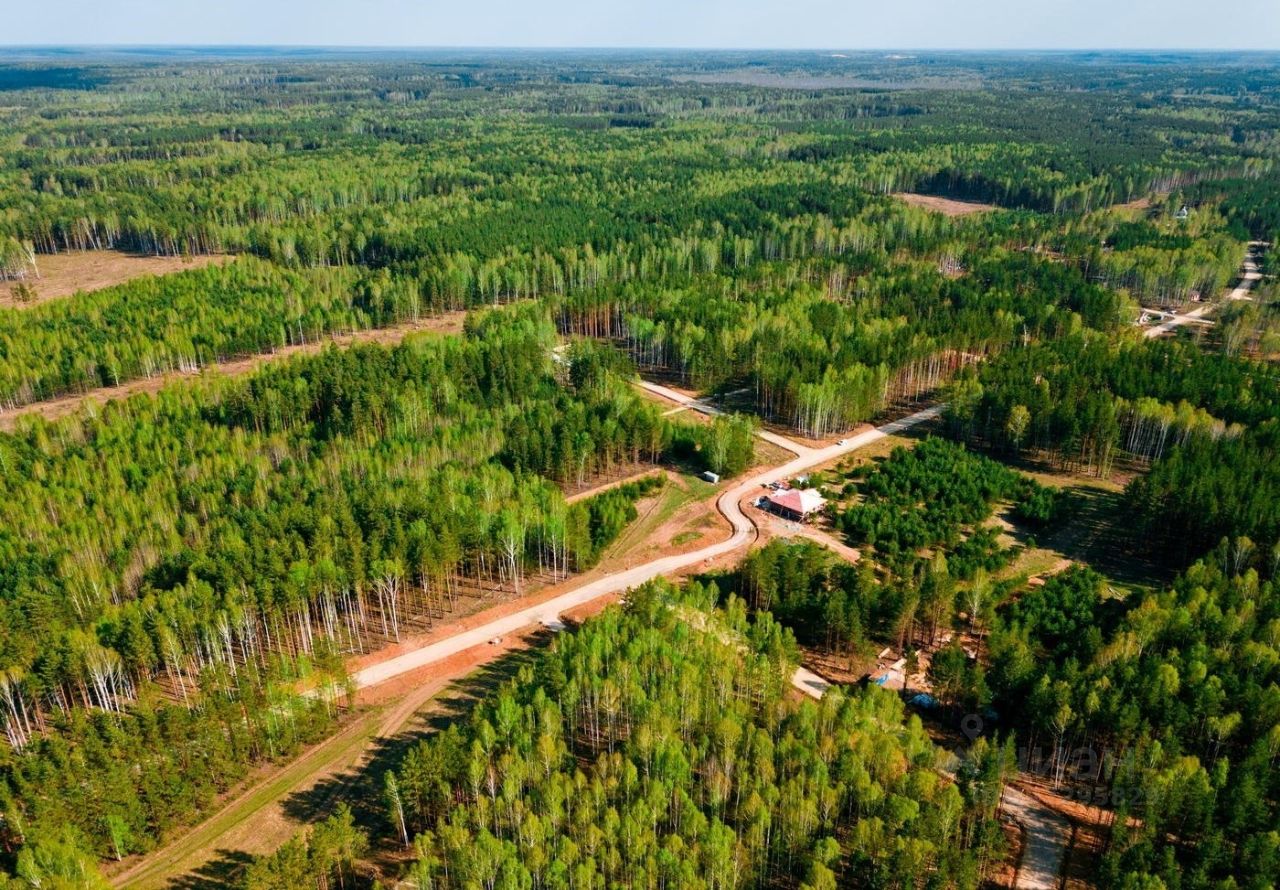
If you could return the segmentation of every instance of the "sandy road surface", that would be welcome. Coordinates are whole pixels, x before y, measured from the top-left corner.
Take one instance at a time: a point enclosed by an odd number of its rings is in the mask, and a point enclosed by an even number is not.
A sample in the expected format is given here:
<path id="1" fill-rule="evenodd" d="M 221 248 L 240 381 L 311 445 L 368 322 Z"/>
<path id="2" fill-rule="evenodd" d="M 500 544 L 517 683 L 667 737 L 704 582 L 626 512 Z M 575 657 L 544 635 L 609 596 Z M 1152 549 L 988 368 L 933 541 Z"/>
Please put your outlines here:
<path id="1" fill-rule="evenodd" d="M 553 621 L 563 612 L 585 604 L 599 597 L 623 592 L 653 579 L 729 553 L 750 543 L 756 535 L 755 526 L 742 510 L 740 502 L 764 484 L 775 479 L 793 475 L 857 450 L 871 443 L 937 417 L 941 407 L 933 407 L 824 448 L 809 449 L 778 436 L 779 444 L 798 454 L 790 462 L 742 481 L 725 490 L 717 500 L 717 507 L 734 529 L 728 538 L 696 551 L 668 556 L 597 579 L 539 605 L 527 608 L 443 640 L 425 646 L 356 672 L 352 679 L 361 688 L 377 684 L 536 623 Z M 678 398 L 689 399 L 676 392 Z"/>
<path id="2" fill-rule="evenodd" d="M 512 637 L 501 647 L 485 646 L 433 667 L 428 677 L 403 676 L 403 690 L 393 683 L 377 691 L 368 707 L 338 731 L 280 768 L 271 768 L 227 799 L 218 809 L 162 847 L 131 862 L 107 876 L 114 886 L 142 890 L 213 886 L 238 873 L 241 865 L 223 863 L 215 876 L 206 869 L 228 855 L 238 858 L 272 852 L 306 826 L 308 817 L 289 812 L 289 799 L 322 791 L 325 800 L 334 802 L 356 794 L 359 783 L 368 781 L 376 758 L 383 756 L 388 745 L 409 745 L 425 728 L 425 714 L 431 700 L 482 665 L 531 645 L 528 637 Z M 327 803 L 311 803 L 310 807 L 324 809 Z M 385 690 L 391 694 L 385 700 L 376 700 Z"/>
<path id="3" fill-rule="evenodd" d="M 750 477 L 723 491 L 716 505 L 734 529 L 728 538 L 691 553 L 669 556 L 592 581 L 551 600 L 359 671 L 353 678 L 359 687 L 371 686 L 444 659 L 460 651 L 539 622 L 551 623 L 562 613 L 606 595 L 620 593 L 652 579 L 731 552 L 755 540 L 757 528 L 743 510 L 740 502 L 770 481 L 791 476 L 840 457 L 940 416 L 944 406 L 935 406 L 822 448 L 810 448 L 763 430 L 761 437 L 797 455 L 792 461 Z M 1070 828 L 1062 817 L 1023 793 L 1009 787 L 1005 799 L 1008 811 L 1027 831 L 1027 846 L 1018 874 L 1018 887 L 1027 890 L 1052 890 L 1056 888 Z M 791 679 L 792 686 L 811 698 L 820 699 L 833 685 L 805 667 L 797 667 Z M 685 394 L 657 384 L 642 382 L 642 388 L 679 404 L 709 414 L 721 413 L 716 408 Z"/>
<path id="4" fill-rule="evenodd" d="M 642 389 L 669 400 L 677 403 L 679 407 L 665 413 L 670 414 L 680 410 L 691 409 L 712 416 L 724 414 L 721 410 L 706 402 L 665 386 L 647 381 L 640 380 L 638 384 Z M 757 435 L 762 439 L 798 455 L 807 454 L 814 450 L 785 437 L 766 430 L 758 430 Z"/>
<path id="5" fill-rule="evenodd" d="M 741 502 L 766 482 L 822 464 L 940 415 L 941 407 L 930 408 L 824 448 L 809 448 L 772 433 L 761 436 L 797 455 L 793 460 L 735 484 L 720 495 L 716 505 L 734 529 L 728 538 L 697 551 L 668 556 L 586 583 L 557 597 L 363 669 L 352 675 L 357 687 L 364 688 L 398 678 L 427 666 L 445 667 L 444 662 L 471 649 L 486 649 L 489 641 L 515 633 L 536 623 L 554 621 L 560 614 L 612 594 L 620 593 L 652 579 L 724 555 L 750 543 L 758 535 L 751 519 L 742 511 Z M 115 886 L 154 887 L 207 861 L 210 846 L 257 846 L 264 821 L 270 822 L 281 799 L 290 792 L 362 760 L 372 743 L 397 731 L 418 707 L 447 681 L 447 675 L 432 678 L 388 714 L 368 716 L 322 744 L 264 785 L 252 788 L 173 845 L 113 877 Z M 795 689 L 819 700 L 832 684 L 801 666 L 790 679 Z M 692 403 L 697 400 L 673 391 L 674 400 Z M 694 403 L 695 410 L 714 412 L 712 407 Z"/>
<path id="6" fill-rule="evenodd" d="M 1238 285 L 1226 296 L 1227 301 L 1251 300 L 1251 292 L 1262 276 L 1258 265 L 1259 253 L 1263 245 L 1259 242 L 1251 242 L 1240 273 Z M 1145 329 L 1143 333 L 1146 338 L 1154 338 L 1170 332 L 1179 327 L 1190 323 L 1203 322 L 1205 317 L 1217 307 L 1217 303 L 1207 303 L 1181 315 L 1176 315 L 1168 320 Z"/>
<path id="7" fill-rule="evenodd" d="M 1016 886 L 1020 890 L 1056 890 L 1060 885 L 1060 876 L 1071 830 L 1070 825 L 1066 819 L 1039 801 L 1019 789 L 1009 786 L 1004 789 L 1003 800 L 1004 811 L 1025 829 L 1026 843 L 1017 873 Z"/>

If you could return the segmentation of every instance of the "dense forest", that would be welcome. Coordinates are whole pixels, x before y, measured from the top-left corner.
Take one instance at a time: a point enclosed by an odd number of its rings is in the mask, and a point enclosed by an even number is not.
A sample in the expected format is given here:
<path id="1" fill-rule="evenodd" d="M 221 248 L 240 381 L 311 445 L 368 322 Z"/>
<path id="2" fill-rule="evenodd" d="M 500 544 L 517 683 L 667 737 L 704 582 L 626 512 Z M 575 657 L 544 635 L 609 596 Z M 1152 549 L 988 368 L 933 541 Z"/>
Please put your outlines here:
<path id="1" fill-rule="evenodd" d="M 991 666 L 987 676 L 996 705 L 1016 716 L 1027 749 L 1043 744 L 1045 767 L 1060 776 L 1069 771 L 1091 782 L 1110 784 L 1116 804 L 1113 837 L 1099 876 L 1104 886 L 1269 887 L 1280 868 L 1277 755 L 1280 738 L 1276 632 L 1280 619 L 1274 577 L 1280 561 L 1243 540 L 1223 545 L 1178 577 L 1169 590 L 1119 603 L 1107 600 L 1104 579 L 1086 568 L 1062 575 L 1009 608 L 990 637 Z"/>
<path id="2" fill-rule="evenodd" d="M 113 404 L 102 414 L 55 424 L 40 422 L 0 443 L 5 466 L 3 689 L 2 723 L 9 743 L 3 766 L 4 831 L 10 849 L 72 826 L 96 855 L 118 857 L 151 847 L 168 828 L 183 823 L 256 761 L 280 758 L 327 728 L 334 705 L 288 692 L 299 682 L 343 688 L 343 656 L 369 651 L 449 616 L 464 601 L 498 586 L 519 591 L 531 575 L 553 581 L 590 566 L 635 514 L 633 504 L 654 482 L 634 483 L 568 506 L 556 483 L 591 476 L 612 463 L 659 456 L 674 438 L 670 425 L 604 366 L 577 374 L 578 386 L 554 376 L 549 345 L 554 328 L 539 309 L 530 307 L 474 320 L 465 339 L 423 337 L 395 347 L 354 347 L 273 365 L 255 375 Z M 133 777 L 145 762 L 148 781 Z"/>
<path id="3" fill-rule="evenodd" d="M 622 478 L 654 464 L 733 477 L 758 464 L 760 427 L 830 443 L 862 424 L 945 401 L 944 418 L 916 443 L 858 468 L 817 472 L 832 505 L 819 526 L 862 551 L 853 565 L 813 541 L 768 543 L 709 580 L 651 584 L 556 641 L 466 717 L 411 748 L 376 784 L 387 818 L 369 826 L 343 805 L 233 877 L 246 888 L 364 887 L 390 848 L 413 887 L 977 887 L 1011 866 L 997 810 L 1017 752 L 1049 751 L 1020 769 L 1106 792 L 1109 824 L 1090 879 L 1107 890 L 1267 889 L 1280 869 L 1275 589 L 1280 550 L 1280 329 L 1273 244 L 1280 232 L 1280 71 L 1270 55 L 468 52 L 155 56 L 5 50 L 0 75 L 0 392 L 5 424 L 0 450 L 0 887 L 103 886 L 99 865 L 154 851 L 252 773 L 335 733 L 355 710 L 352 662 L 598 565 L 665 483 Z M 1082 563 L 1033 583 L 1015 567 L 1031 539 L 1071 524 L 1073 498 L 1027 477 L 1027 468 L 1116 488 L 1112 552 L 1168 573 L 1125 585 Z M 840 690 L 800 703 L 788 677 L 815 653 L 854 668 L 888 645 L 924 669 L 938 706 L 928 712 L 885 690 Z M 217 256 L 212 265 L 60 293 L 59 269 L 140 257 Z M 727 414 L 693 420 L 639 394 L 636 373 L 717 398 Z M 930 741 L 920 714 L 945 735 L 961 715 L 986 714 L 987 730 L 954 766 Z M 203 369 L 154 393 L 41 415 L 58 399 Z M 306 345 L 310 349 L 223 377 L 218 364 Z M 465 313 L 461 334 L 405 333 L 444 313 Z M 1064 751 L 1105 751 L 1092 774 Z M 622 483 L 572 501 L 565 495 L 606 480 Z"/>
<path id="4" fill-rule="evenodd" d="M 977 887 L 990 865 L 998 835 L 991 822 L 1004 768 L 999 750 L 975 757 L 953 783 L 934 770 L 940 755 L 915 719 L 905 720 L 900 702 L 877 692 L 798 705 L 784 696 L 794 652 L 789 635 L 764 612 L 749 620 L 740 600 L 709 612 L 717 591 L 693 585 L 677 593 L 661 583 L 634 591 L 625 610 L 614 609 L 558 642 L 535 668 L 495 695 L 464 728 L 458 726 L 413 750 L 389 782 L 392 821 L 416 836 L 413 880 L 420 886 L 570 887 L 600 881 L 606 885 L 735 887 L 802 879 L 811 888 L 843 885 Z"/>
<path id="5" fill-rule="evenodd" d="M 760 611 L 767 605 L 806 645 L 853 655 L 898 639 L 898 645 L 927 638 L 932 620 L 961 629 L 979 618 L 985 657 L 977 663 L 952 644 L 935 651 L 929 673 L 934 697 L 955 713 L 998 715 L 996 734 L 1016 738 L 1019 766 L 1058 783 L 1072 783 L 1084 799 L 1109 804 L 1114 814 L 1096 880 L 1105 887 L 1270 887 L 1280 863 L 1275 762 L 1280 729 L 1277 701 L 1277 606 L 1274 577 L 1280 562 L 1280 551 L 1263 552 L 1247 539 L 1223 544 L 1182 574 L 1167 589 L 1117 600 L 1103 575 L 1077 566 L 1020 596 L 988 584 L 948 585 L 944 565 L 919 578 L 881 578 L 867 566 L 848 567 L 814 542 L 774 543 L 755 553 L 726 581 Z"/>
<path id="6" fill-rule="evenodd" d="M 1007 453 L 1032 451 L 1048 453 L 1058 463 L 1107 476 L 1121 455 L 1146 463 L 1164 457 L 1173 447 L 1195 441 L 1236 439 L 1246 427 L 1263 426 L 1280 412 L 1280 372 L 1274 364 L 1204 351 L 1190 343 L 1124 337 L 1113 339 L 1083 332 L 1014 349 L 958 378 L 951 388 L 948 413 L 953 434 Z"/>

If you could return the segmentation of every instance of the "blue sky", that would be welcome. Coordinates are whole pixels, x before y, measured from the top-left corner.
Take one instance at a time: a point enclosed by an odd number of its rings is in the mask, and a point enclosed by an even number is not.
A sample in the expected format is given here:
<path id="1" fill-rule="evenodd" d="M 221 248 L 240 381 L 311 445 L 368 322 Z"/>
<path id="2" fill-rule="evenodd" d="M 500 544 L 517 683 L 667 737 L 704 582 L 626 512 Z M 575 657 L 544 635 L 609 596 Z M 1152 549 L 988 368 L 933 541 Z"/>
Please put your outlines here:
<path id="1" fill-rule="evenodd" d="M 557 46 L 905 48 L 1211 48 L 1280 49 L 1280 0 L 630 0 L 185 0 L 5 0 L 8 8 L 0 22 L 0 44 L 261 44 L 409 46 Z"/>

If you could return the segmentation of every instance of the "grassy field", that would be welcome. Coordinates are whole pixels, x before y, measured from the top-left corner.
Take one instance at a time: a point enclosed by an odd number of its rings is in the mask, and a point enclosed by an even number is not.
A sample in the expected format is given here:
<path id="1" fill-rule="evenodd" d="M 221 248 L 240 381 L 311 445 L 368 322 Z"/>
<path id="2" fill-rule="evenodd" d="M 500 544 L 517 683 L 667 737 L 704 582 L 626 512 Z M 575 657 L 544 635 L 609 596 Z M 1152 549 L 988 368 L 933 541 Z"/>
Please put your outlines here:
<path id="1" fill-rule="evenodd" d="M 688 474 L 670 473 L 666 484 L 657 494 L 638 503 L 638 517 L 606 551 L 595 573 L 613 571 L 651 559 L 664 547 L 688 545 L 698 540 L 718 526 L 718 515 L 709 504 L 719 487 Z"/>

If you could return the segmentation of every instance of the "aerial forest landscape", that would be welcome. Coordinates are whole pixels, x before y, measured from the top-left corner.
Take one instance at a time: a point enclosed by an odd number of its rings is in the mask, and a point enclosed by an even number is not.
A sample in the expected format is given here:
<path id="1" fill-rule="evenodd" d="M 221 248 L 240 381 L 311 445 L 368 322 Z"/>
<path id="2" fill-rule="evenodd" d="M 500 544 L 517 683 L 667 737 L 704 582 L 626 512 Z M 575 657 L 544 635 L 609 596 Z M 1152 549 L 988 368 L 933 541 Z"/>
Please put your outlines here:
<path id="1" fill-rule="evenodd" d="M 1248 0 L 1235 24 L 1248 50 L 1192 43 L 1193 29 L 1076 50 L 1075 30 L 1017 40 L 935 24 L 935 49 L 782 24 L 717 41 L 712 24 L 693 13 L 688 39 L 585 29 L 552 0 L 521 40 L 522 18 L 456 39 L 413 31 L 370 0 L 367 27 L 300 23 L 171 40 L 166 22 L 31 9 L 0 38 L 0 890 L 1275 890 L 1280 887 L 1280 12 Z M 489 28 L 490 0 L 447 19 Z"/>

